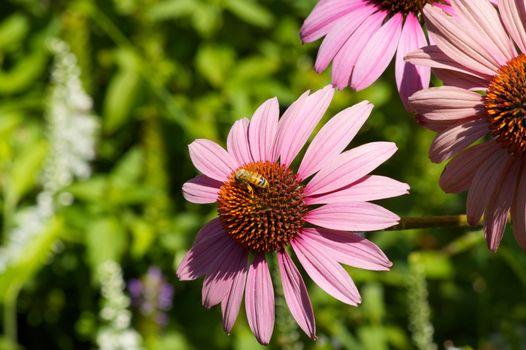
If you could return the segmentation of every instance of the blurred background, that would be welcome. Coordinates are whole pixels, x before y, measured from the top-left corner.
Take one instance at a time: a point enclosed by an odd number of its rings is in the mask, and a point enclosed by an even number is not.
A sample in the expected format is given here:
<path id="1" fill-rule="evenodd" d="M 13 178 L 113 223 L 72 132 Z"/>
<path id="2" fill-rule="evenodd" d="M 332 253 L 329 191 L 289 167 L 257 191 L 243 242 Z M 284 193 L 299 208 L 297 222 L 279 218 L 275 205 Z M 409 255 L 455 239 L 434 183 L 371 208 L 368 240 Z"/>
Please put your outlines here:
<path id="1" fill-rule="evenodd" d="M 196 206 L 183 201 L 181 184 L 197 174 L 188 157 L 187 145 L 195 138 L 209 138 L 223 144 L 232 121 L 251 115 L 260 103 L 277 95 L 283 110 L 306 89 L 316 90 L 330 83 L 330 72 L 318 75 L 312 68 L 319 42 L 302 46 L 298 34 L 301 23 L 315 5 L 316 0 L 3 0 L 0 4 L 0 201 L 2 230 L 0 236 L 0 295 L 1 325 L 0 349 L 244 349 L 259 349 L 242 310 L 231 335 L 224 334 L 219 307 L 207 310 L 201 306 L 201 281 L 180 283 L 173 272 L 201 226 L 216 214 L 214 205 Z M 331 298 L 307 279 L 317 321 L 319 340 L 312 343 L 294 325 L 282 300 L 278 300 L 277 323 L 270 349 L 341 349 L 364 350 L 403 349 L 526 349 L 526 257 L 508 231 L 498 253 L 489 253 L 480 230 L 456 228 L 377 232 L 366 236 L 380 246 L 395 264 L 391 272 L 371 272 L 348 268 L 362 295 L 364 304 L 355 309 Z M 443 194 L 437 183 L 443 166 L 430 163 L 426 153 L 434 135 L 418 126 L 412 115 L 404 111 L 395 88 L 392 66 L 380 80 L 364 92 L 338 91 L 324 120 L 364 98 L 376 104 L 372 115 L 350 147 L 378 139 L 396 142 L 400 151 L 376 172 L 410 183 L 412 194 L 379 203 L 402 216 L 463 214 L 465 196 Z"/>

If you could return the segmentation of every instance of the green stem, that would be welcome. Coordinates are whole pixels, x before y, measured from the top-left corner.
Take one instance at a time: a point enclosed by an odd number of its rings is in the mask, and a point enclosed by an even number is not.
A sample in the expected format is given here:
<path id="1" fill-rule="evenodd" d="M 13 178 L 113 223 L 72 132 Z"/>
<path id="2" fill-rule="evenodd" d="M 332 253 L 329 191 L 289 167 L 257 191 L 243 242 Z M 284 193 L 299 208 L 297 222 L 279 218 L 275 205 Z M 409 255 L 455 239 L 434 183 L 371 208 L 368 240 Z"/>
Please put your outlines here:
<path id="1" fill-rule="evenodd" d="M 431 319 L 431 310 L 428 298 L 428 291 L 426 278 L 425 267 L 420 260 L 418 253 L 412 253 L 409 258 L 409 275 L 407 281 L 408 290 L 407 294 L 409 318 L 409 328 L 412 334 L 413 341 L 419 350 L 437 350 L 438 348 L 433 339 L 434 328 Z"/>
<path id="2" fill-rule="evenodd" d="M 283 292 L 281 281 L 281 278 L 278 266 L 274 264 L 271 268 L 271 272 L 272 278 L 275 288 L 276 327 L 279 333 L 277 339 L 277 345 L 279 349 L 286 350 L 299 350 L 305 348 L 300 338 L 300 334 L 296 323 L 289 312 Z"/>
<path id="3" fill-rule="evenodd" d="M 5 339 L 7 340 L 9 348 L 13 349 L 17 349 L 17 300 L 20 288 L 16 283 L 10 286 L 6 293 L 6 297 L 3 311 L 4 333 Z M 17 199 L 13 191 L 11 184 L 11 178 L 7 174 L 11 174 L 11 164 L 10 162 L 3 170 L 9 169 L 9 171 L 5 171 L 1 180 L 3 200 L 2 217 L 3 215 L 2 233 L 4 242 L 7 242 L 9 233 L 16 208 Z"/>
<path id="4" fill-rule="evenodd" d="M 5 300 L 3 312 L 4 330 L 4 334 L 10 349 L 16 349 L 17 339 L 17 301 L 19 289 L 16 287 L 12 287 L 8 292 Z M 4 240 L 7 240 L 12 218 L 14 211 L 14 201 L 11 190 L 10 192 L 5 186 L 4 189 L 3 223 Z"/>
<path id="5" fill-rule="evenodd" d="M 399 224 L 391 227 L 385 230 L 392 231 L 402 230 L 417 229 L 432 228 L 455 227 L 473 227 L 468 224 L 466 215 L 447 215 L 445 216 L 436 216 L 414 217 L 401 217 Z"/>
<path id="6" fill-rule="evenodd" d="M 5 243 L 7 241 L 9 232 L 11 227 L 14 214 L 16 207 L 16 199 L 13 192 L 10 179 L 6 174 L 9 174 L 6 170 L 2 179 L 2 187 L 3 203 L 2 214 L 3 218 L 2 233 L 3 238 Z"/>
<path id="7" fill-rule="evenodd" d="M 4 334 L 7 341 L 11 349 L 16 349 L 18 344 L 17 339 L 17 302 L 19 291 L 20 290 L 18 286 L 13 286 L 9 291 L 5 300 L 3 316 L 4 322 Z"/>

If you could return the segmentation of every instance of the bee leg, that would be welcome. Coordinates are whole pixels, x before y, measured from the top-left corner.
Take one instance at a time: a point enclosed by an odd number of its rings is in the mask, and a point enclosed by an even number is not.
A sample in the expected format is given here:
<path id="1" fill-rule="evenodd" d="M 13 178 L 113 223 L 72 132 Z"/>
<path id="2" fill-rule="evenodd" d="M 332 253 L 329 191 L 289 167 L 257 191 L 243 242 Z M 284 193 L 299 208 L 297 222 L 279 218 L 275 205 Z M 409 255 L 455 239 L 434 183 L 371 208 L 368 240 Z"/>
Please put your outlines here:
<path id="1" fill-rule="evenodd" d="M 251 197 L 255 196 L 254 195 L 254 190 L 251 185 L 247 183 L 246 185 Z"/>

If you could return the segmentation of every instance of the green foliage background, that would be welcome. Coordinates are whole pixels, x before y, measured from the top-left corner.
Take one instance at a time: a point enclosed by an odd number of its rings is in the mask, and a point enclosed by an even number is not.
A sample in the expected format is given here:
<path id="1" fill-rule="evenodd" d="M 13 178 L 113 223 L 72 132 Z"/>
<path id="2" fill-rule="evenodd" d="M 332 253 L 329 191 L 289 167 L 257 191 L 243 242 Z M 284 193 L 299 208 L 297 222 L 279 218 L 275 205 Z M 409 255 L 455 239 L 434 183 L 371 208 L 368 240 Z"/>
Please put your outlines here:
<path id="1" fill-rule="evenodd" d="M 230 125 L 239 118 L 251 115 L 264 100 L 277 95 L 283 110 L 306 89 L 316 90 L 330 83 L 330 71 L 319 75 L 312 70 L 318 44 L 301 45 L 298 33 L 302 22 L 317 1 L 311 0 L 4 0 L 0 4 L 0 174 L 3 240 L 14 213 L 34 203 L 39 189 L 37 182 L 48 149 L 44 117 L 48 102 L 51 56 L 46 43 L 57 35 L 68 43 L 78 60 L 85 90 L 92 96 L 101 126 L 93 177 L 67 188 L 76 197 L 73 205 L 62 209 L 39 238 L 31 242 L 18 263 L 0 276 L 0 302 L 5 309 L 12 305 L 14 292 L 22 288 L 17 302 L 19 344 L 28 349 L 94 349 L 101 295 L 94 275 L 97 265 L 108 258 L 121 262 L 126 280 L 142 275 L 150 265 L 160 266 L 175 289 L 174 303 L 166 330 L 139 329 L 150 349 L 258 349 L 242 311 L 230 337 L 223 333 L 219 307 L 208 311 L 201 306 L 201 281 L 180 283 L 173 273 L 200 226 L 216 214 L 213 206 L 190 205 L 181 197 L 181 184 L 197 174 L 188 157 L 187 146 L 194 138 L 209 138 L 223 144 Z M 498 253 L 489 253 L 479 230 L 460 228 L 378 232 L 367 236 L 382 247 L 395 264 L 391 272 L 349 271 L 363 295 L 363 304 L 356 309 L 339 303 L 308 281 L 320 338 L 316 343 L 301 335 L 300 340 L 307 349 L 351 349 L 355 350 L 416 349 L 409 324 L 424 327 L 427 305 L 421 282 L 426 276 L 435 343 L 441 348 L 453 345 L 484 349 L 526 349 L 526 255 L 518 249 L 509 231 Z M 351 147 L 373 140 L 390 140 L 400 147 L 396 155 L 376 172 L 411 184 L 411 195 L 380 202 L 400 216 L 458 214 L 464 211 L 464 196 L 443 194 L 437 183 L 443 167 L 429 162 L 426 153 L 434 135 L 418 126 L 413 117 L 404 111 L 394 87 L 394 73 L 391 66 L 382 79 L 363 92 L 338 91 L 324 120 L 351 104 L 367 99 L 377 106 Z M 270 348 L 284 348 L 297 333 L 284 318 L 276 328 Z M 432 349 L 430 344 L 418 347 Z"/>

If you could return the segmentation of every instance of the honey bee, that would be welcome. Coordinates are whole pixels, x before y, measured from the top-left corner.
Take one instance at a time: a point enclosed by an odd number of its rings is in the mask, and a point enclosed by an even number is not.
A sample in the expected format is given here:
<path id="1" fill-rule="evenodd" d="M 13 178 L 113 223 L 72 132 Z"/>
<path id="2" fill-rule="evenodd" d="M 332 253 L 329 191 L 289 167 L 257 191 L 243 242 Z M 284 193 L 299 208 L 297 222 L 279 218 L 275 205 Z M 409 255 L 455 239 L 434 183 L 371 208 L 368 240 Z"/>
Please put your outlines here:
<path id="1" fill-rule="evenodd" d="M 266 178 L 256 172 L 254 172 L 244 169 L 239 169 L 235 175 L 235 179 L 238 181 L 246 184 L 249 192 L 253 193 L 253 188 L 250 186 L 253 185 L 259 188 L 265 189 L 269 189 L 269 184 Z"/>

